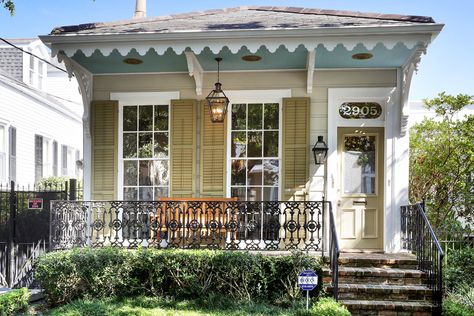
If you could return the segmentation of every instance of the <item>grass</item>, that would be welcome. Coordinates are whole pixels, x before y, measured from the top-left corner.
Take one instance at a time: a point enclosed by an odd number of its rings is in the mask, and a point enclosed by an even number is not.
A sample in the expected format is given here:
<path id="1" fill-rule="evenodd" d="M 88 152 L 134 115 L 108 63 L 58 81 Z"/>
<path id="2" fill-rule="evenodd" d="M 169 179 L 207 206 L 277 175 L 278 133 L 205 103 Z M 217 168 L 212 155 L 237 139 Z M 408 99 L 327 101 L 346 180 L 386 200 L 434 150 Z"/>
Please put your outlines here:
<path id="1" fill-rule="evenodd" d="M 245 316 L 249 315 L 258 316 L 271 315 L 280 316 L 303 315 L 304 306 L 303 302 L 291 308 L 283 308 L 265 304 L 248 302 L 244 303 L 235 302 L 211 297 L 205 300 L 180 300 L 157 298 L 139 297 L 137 298 L 116 299 L 90 300 L 78 300 L 66 305 L 47 311 L 42 311 L 43 315 L 60 316 L 102 316 L 106 315 L 115 316 L 141 316 L 160 315 L 169 316 L 173 315 L 192 316 Z"/>

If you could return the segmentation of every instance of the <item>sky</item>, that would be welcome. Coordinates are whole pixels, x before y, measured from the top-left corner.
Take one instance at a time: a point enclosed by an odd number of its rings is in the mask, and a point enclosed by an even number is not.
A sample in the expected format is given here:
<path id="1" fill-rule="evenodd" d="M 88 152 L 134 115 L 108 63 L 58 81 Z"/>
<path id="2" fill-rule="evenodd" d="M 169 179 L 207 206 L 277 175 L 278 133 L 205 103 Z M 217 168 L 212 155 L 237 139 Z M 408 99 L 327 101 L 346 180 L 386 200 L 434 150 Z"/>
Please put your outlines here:
<path id="1" fill-rule="evenodd" d="M 147 17 L 211 9 L 235 7 L 248 5 L 287 6 L 332 9 L 357 11 L 432 16 L 436 22 L 445 24 L 443 31 L 428 48 L 427 55 L 423 57 L 418 72 L 413 78 L 410 99 L 417 100 L 434 97 L 440 92 L 444 91 L 450 94 L 464 93 L 474 96 L 474 19 L 471 14 L 474 10 L 474 0 L 328 0 L 227 0 L 223 1 L 211 0 L 147 0 Z M 12 17 L 5 9 L 0 9 L 0 38 L 28 38 L 47 34 L 56 26 L 72 25 L 93 22 L 102 22 L 128 19 L 132 17 L 135 9 L 135 0 L 15 0 L 16 12 Z"/>

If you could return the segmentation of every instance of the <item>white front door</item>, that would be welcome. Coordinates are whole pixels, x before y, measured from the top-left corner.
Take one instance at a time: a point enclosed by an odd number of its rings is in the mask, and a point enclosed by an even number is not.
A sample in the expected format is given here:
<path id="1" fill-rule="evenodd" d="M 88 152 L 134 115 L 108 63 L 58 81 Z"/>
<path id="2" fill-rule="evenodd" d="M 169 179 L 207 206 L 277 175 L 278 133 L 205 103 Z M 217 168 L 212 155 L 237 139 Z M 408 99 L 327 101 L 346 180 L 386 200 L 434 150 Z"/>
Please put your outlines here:
<path id="1" fill-rule="evenodd" d="M 337 227 L 341 242 L 342 250 L 365 249 L 379 250 L 383 249 L 384 180 L 384 129 L 380 127 L 339 127 L 337 131 L 337 141 L 339 184 L 337 191 Z"/>

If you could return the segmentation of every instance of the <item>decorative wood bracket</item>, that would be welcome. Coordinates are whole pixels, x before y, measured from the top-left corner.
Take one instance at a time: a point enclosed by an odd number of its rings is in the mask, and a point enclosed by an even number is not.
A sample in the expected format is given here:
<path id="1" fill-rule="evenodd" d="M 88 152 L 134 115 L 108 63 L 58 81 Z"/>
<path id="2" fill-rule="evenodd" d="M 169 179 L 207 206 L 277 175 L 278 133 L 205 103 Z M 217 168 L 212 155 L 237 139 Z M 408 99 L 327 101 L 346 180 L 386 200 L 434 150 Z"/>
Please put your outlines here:
<path id="1" fill-rule="evenodd" d="M 82 96 L 83 106 L 83 125 L 84 131 L 86 136 L 90 137 L 90 106 L 92 99 L 92 83 L 93 77 L 91 72 L 90 72 L 75 61 L 67 56 L 61 50 L 57 56 L 59 62 L 64 62 L 69 78 L 75 77 L 78 83 L 81 96 Z"/>
<path id="2" fill-rule="evenodd" d="M 413 74 L 413 73 L 418 71 L 418 67 L 421 60 L 422 55 L 426 54 L 426 51 L 428 43 L 420 43 L 414 50 L 412 54 L 405 64 L 402 67 L 401 97 L 401 105 L 402 107 L 400 113 L 401 113 L 400 122 L 400 134 L 403 138 L 406 134 L 408 126 L 409 110 L 409 96 Z"/>
<path id="3" fill-rule="evenodd" d="M 313 88 L 314 73 L 315 67 L 316 49 L 308 51 L 307 60 L 307 94 L 312 94 Z"/>
<path id="4" fill-rule="evenodd" d="M 185 51 L 185 56 L 186 56 L 189 74 L 192 77 L 194 77 L 196 86 L 196 94 L 199 96 L 203 95 L 202 94 L 203 76 L 203 69 L 197 58 L 193 52 L 189 51 Z"/>

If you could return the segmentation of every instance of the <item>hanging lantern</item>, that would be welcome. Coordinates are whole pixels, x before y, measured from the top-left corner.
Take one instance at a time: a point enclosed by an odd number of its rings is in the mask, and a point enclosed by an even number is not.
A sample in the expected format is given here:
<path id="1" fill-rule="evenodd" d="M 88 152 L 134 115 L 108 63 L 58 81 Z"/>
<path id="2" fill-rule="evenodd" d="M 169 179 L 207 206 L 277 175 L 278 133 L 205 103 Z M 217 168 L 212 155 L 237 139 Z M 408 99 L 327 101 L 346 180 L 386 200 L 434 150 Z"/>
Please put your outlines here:
<path id="1" fill-rule="evenodd" d="M 318 136 L 318 140 L 312 149 L 314 157 L 315 164 L 318 165 L 324 164 L 326 160 L 328 149 L 328 148 L 326 144 L 323 139 L 323 136 Z"/>
<path id="2" fill-rule="evenodd" d="M 218 65 L 217 80 L 215 84 L 215 89 L 210 92 L 206 98 L 209 108 L 210 115 L 211 121 L 215 123 L 219 123 L 224 122 L 227 111 L 227 107 L 229 103 L 229 100 L 225 94 L 222 89 L 222 85 L 219 81 L 219 71 L 220 73 L 219 64 L 223 59 L 219 57 L 215 59 Z"/>

